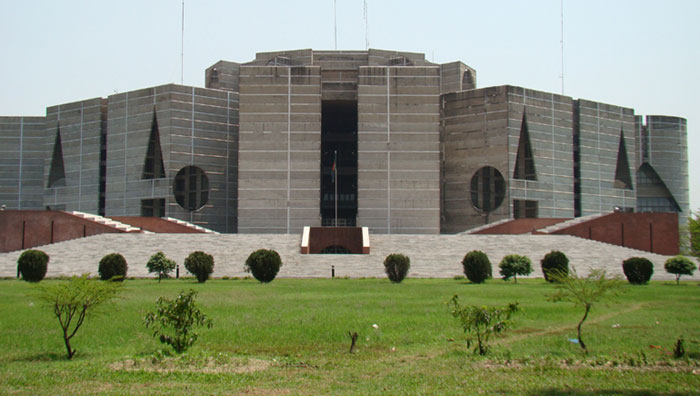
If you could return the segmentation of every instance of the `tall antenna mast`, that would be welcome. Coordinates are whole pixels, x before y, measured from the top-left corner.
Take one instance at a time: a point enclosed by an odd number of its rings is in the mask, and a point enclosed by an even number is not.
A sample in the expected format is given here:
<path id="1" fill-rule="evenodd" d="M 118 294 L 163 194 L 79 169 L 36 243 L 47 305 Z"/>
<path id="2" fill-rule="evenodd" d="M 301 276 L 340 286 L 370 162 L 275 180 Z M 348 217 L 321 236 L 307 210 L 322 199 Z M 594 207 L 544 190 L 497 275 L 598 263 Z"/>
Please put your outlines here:
<path id="1" fill-rule="evenodd" d="M 368 27 L 368 5 L 367 0 L 364 0 L 364 4 L 363 13 L 365 28 L 365 49 L 368 50 L 369 48 Z"/>
<path id="2" fill-rule="evenodd" d="M 334 49 L 337 50 L 337 0 L 334 0 Z"/>
<path id="3" fill-rule="evenodd" d="M 182 11 L 181 32 L 181 85 L 184 85 L 184 33 L 185 11 L 185 5 L 184 0 L 182 0 Z"/>
<path id="4" fill-rule="evenodd" d="M 561 49 L 561 94 L 564 95 L 564 7 L 564 0 L 561 0 L 561 37 L 560 41 Z"/>

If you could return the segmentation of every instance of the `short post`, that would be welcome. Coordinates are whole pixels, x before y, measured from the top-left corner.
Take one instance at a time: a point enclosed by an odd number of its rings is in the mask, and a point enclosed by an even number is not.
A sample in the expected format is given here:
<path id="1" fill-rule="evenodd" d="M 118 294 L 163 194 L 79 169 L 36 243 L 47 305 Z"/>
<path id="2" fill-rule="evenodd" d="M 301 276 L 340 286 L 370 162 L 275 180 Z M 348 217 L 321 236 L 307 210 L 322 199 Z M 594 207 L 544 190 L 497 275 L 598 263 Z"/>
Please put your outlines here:
<path id="1" fill-rule="evenodd" d="M 331 277 L 334 278 L 335 276 L 335 270 L 334 265 L 332 265 L 331 272 Z"/>
<path id="2" fill-rule="evenodd" d="M 176 279 L 179 279 L 179 264 L 177 264 L 176 267 Z"/>

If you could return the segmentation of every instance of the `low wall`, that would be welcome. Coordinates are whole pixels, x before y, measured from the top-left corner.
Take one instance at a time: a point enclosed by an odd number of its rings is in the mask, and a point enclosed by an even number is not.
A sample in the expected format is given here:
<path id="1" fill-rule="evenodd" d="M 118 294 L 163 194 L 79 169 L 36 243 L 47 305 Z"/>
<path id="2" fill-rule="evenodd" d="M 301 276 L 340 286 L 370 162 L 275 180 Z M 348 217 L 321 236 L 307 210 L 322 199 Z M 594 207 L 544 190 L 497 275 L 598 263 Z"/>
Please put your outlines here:
<path id="1" fill-rule="evenodd" d="M 59 211 L 5 210 L 0 212 L 0 252 L 7 252 L 31 248 L 48 244 L 105 233 L 119 233 L 123 231 L 85 219 L 65 212 Z"/>
<path id="2" fill-rule="evenodd" d="M 678 215 L 674 213 L 613 213 L 598 218 L 553 232 L 551 234 L 565 234 L 640 250 L 665 255 L 675 255 L 679 253 L 679 236 Z"/>

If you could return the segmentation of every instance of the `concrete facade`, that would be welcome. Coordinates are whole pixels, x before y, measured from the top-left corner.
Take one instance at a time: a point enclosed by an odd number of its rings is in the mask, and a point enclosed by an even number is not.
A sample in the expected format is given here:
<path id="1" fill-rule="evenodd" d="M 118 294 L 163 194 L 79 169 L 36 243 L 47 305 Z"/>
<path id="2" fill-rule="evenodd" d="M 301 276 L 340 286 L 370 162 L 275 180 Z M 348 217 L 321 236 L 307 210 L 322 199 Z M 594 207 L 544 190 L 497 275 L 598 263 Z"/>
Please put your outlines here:
<path id="1" fill-rule="evenodd" d="M 75 210 L 98 214 L 104 214 L 103 196 L 101 196 L 101 185 L 105 184 L 101 171 L 101 162 L 103 161 L 106 135 L 106 119 L 107 101 L 100 97 L 87 100 L 47 107 L 45 128 L 44 197 L 44 204 L 47 208 L 62 210 Z"/>
<path id="2" fill-rule="evenodd" d="M 235 232 L 236 226 L 237 137 L 238 95 L 230 92 L 171 84 L 113 95 L 108 98 L 108 126 L 106 173 L 106 216 L 141 216 L 174 217 L 221 232 Z M 190 166 L 200 169 L 206 176 L 191 183 L 188 178 L 199 179 L 197 174 L 181 175 L 184 190 L 177 194 L 178 173 Z M 150 147 L 161 153 L 162 169 L 160 164 L 155 164 L 155 172 L 148 173 L 146 163 Z M 157 136 L 157 142 L 152 141 Z"/>
<path id="3" fill-rule="evenodd" d="M 640 116 L 635 118 L 636 126 L 636 140 L 639 148 L 636 158 L 638 192 L 637 192 L 637 211 L 671 211 L 680 210 L 681 223 L 684 224 L 687 218 L 691 215 L 689 203 L 687 135 L 687 123 L 685 119 L 677 117 L 652 115 L 647 116 L 645 120 Z"/>
<path id="4" fill-rule="evenodd" d="M 0 117 L 0 204 L 8 209 L 43 209 L 43 192 L 45 147 L 44 134 L 45 117 Z"/>
<path id="5" fill-rule="evenodd" d="M 222 232 L 257 233 L 298 233 L 306 226 L 362 226 L 377 234 L 423 234 L 456 233 L 509 218 L 570 218 L 615 211 L 672 211 L 689 216 L 686 120 L 677 117 L 647 116 L 646 123 L 629 108 L 512 86 L 477 88 L 476 71 L 460 61 L 434 65 L 419 53 L 380 50 L 352 51 L 297 50 L 258 53 L 250 63 L 220 61 L 205 70 L 205 89 L 171 84 L 49 107 L 45 117 L 1 117 L 0 122 L 4 167 L 0 174 L 0 202 L 10 209 L 66 209 L 113 216 L 169 216 Z"/>
<path id="6" fill-rule="evenodd" d="M 548 218 L 569 218 L 636 207 L 634 157 L 629 153 L 636 153 L 634 113 L 631 109 L 512 86 L 503 86 L 465 91 L 443 95 L 442 102 L 443 185 L 442 190 L 442 233 L 460 232 L 481 225 L 509 218 L 529 217 Z M 473 180 L 484 166 L 492 168 L 503 181 L 502 187 L 491 182 L 490 192 Z M 491 208 L 479 208 L 479 199 L 489 193 Z M 518 156 L 530 156 L 531 169 L 526 171 Z"/>

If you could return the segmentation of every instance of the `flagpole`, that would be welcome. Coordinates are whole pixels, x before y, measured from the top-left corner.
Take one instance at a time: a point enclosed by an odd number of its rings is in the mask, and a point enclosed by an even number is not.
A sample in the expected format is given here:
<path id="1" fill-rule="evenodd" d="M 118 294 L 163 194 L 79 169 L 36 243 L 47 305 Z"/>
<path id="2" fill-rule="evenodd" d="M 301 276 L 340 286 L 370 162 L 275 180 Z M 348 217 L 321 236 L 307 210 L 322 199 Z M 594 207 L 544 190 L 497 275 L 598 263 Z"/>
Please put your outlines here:
<path id="1" fill-rule="evenodd" d="M 333 177 L 336 179 L 332 182 L 335 186 L 335 225 L 337 228 L 338 224 L 338 162 L 338 150 L 335 150 L 333 154 L 333 165 L 335 165 L 335 172 L 333 172 Z"/>

